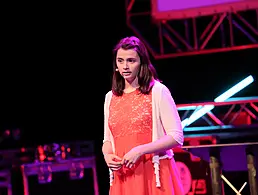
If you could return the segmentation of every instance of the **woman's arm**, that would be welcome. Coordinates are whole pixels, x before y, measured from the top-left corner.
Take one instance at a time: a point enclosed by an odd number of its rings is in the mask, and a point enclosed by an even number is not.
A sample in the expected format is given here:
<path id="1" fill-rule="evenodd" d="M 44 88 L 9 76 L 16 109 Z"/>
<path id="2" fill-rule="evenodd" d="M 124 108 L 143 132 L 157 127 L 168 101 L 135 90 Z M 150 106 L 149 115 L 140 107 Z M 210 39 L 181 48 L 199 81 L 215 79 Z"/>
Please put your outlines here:
<path id="1" fill-rule="evenodd" d="M 110 141 L 107 141 L 103 143 L 102 148 L 102 152 L 104 155 L 109 154 L 113 154 L 112 146 Z"/>
<path id="2" fill-rule="evenodd" d="M 108 109 L 108 104 L 107 95 L 105 100 L 104 107 L 104 138 L 102 148 L 102 152 L 107 165 L 111 170 L 115 171 L 121 168 L 121 161 L 122 159 L 114 154 L 114 153 L 111 141 L 111 133 L 108 124 L 108 118 L 109 114 Z"/>
<path id="3" fill-rule="evenodd" d="M 161 138 L 157 140 L 156 141 L 141 145 L 138 146 L 140 155 L 147 154 L 162 152 L 163 152 L 167 150 L 177 146 L 178 144 L 178 142 L 170 135 L 166 135 Z"/>
<path id="4" fill-rule="evenodd" d="M 108 96 L 110 94 L 106 94 L 105 98 L 104 107 L 104 137 L 103 141 L 102 150 L 103 154 L 113 154 L 112 146 L 111 141 L 110 129 L 109 128 L 108 121 L 109 111 L 108 106 L 110 99 Z"/>
<path id="5" fill-rule="evenodd" d="M 174 101 L 168 88 L 164 87 L 163 86 L 160 102 L 160 109 L 159 107 L 160 113 L 160 119 L 164 129 L 166 131 L 166 135 L 162 137 L 156 141 L 152 142 L 142 145 L 139 146 L 140 152 L 142 154 L 146 154 L 160 152 L 165 151 L 168 149 L 170 149 L 179 145 L 183 145 L 183 139 L 184 139 L 182 126 L 181 124 L 181 120 L 178 113 L 176 105 Z"/>

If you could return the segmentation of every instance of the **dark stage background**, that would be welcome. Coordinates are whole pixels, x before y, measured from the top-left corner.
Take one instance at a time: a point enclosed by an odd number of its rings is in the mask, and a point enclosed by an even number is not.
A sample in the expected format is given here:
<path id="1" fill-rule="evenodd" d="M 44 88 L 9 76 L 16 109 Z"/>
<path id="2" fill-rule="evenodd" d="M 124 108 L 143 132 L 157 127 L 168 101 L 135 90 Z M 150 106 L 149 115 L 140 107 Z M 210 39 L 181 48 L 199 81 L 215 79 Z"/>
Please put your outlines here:
<path id="1" fill-rule="evenodd" d="M 103 113 L 104 97 L 110 88 L 110 82 L 112 74 L 112 48 L 120 38 L 133 35 L 125 23 L 124 1 L 114 0 L 103 4 L 99 2 L 89 2 L 80 5 L 72 4 L 46 5 L 35 4 L 9 5 L 4 12 L 1 40 L 2 44 L 1 77 L 1 131 L 17 127 L 22 130 L 22 140 L 20 144 L 28 146 L 35 146 L 41 143 L 78 140 L 94 140 L 98 166 L 99 182 L 101 195 L 106 193 L 109 184 L 108 172 L 101 154 L 103 127 Z M 175 58 L 163 60 L 156 60 L 152 61 L 158 72 L 160 78 L 170 89 L 177 104 L 212 100 L 231 86 L 250 74 L 254 76 L 255 82 L 238 94 L 238 96 L 253 96 L 258 95 L 257 49 L 243 51 Z"/>

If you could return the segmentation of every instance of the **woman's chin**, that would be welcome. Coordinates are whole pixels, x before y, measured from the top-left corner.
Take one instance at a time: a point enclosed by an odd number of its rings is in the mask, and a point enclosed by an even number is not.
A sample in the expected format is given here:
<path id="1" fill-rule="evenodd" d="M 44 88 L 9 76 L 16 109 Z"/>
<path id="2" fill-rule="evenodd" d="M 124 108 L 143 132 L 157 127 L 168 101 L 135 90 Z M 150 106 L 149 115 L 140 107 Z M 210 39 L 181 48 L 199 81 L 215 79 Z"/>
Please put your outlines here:
<path id="1" fill-rule="evenodd" d="M 123 77 L 128 83 L 132 83 L 135 79 L 135 77 L 129 76 L 123 76 Z"/>

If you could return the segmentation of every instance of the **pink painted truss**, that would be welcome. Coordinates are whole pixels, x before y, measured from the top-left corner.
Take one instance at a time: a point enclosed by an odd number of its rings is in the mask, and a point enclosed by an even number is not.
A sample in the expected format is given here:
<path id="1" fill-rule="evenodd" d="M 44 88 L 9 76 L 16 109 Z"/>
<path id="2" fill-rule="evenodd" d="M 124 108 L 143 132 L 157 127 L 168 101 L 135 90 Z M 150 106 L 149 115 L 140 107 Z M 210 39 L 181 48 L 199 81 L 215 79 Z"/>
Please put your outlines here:
<path id="1" fill-rule="evenodd" d="M 157 6 L 154 2 L 155 0 L 126 0 L 126 19 L 127 25 L 133 32 L 137 36 L 144 41 L 151 55 L 156 59 L 172 58 L 174 57 L 213 53 L 258 48 L 258 0 L 245 0 L 237 3 L 224 5 L 222 6 L 211 6 L 202 8 L 198 8 L 179 10 L 173 10 L 162 12 L 157 12 Z"/>
<path id="2" fill-rule="evenodd" d="M 242 98 L 231 98 L 224 102 L 208 102 L 185 104 L 181 104 L 177 105 L 178 110 L 182 121 L 188 117 L 196 111 L 206 106 L 212 105 L 216 107 L 215 108 L 190 125 L 184 128 L 185 131 L 192 131 L 211 130 L 233 128 L 249 128 L 257 127 L 258 131 L 258 97 L 246 97 Z"/>

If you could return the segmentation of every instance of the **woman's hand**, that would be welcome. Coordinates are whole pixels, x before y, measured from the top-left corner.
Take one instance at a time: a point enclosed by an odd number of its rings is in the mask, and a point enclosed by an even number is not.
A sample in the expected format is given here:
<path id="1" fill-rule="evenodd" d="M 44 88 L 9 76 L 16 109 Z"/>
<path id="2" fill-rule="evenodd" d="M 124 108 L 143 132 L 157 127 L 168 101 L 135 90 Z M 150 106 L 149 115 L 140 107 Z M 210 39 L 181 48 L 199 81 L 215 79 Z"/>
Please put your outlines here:
<path id="1" fill-rule="evenodd" d="M 142 150 L 143 149 L 139 146 L 132 148 L 129 152 L 125 154 L 123 158 L 122 163 L 123 164 L 127 167 L 132 168 L 132 167 L 143 153 Z"/>
<path id="2" fill-rule="evenodd" d="M 116 171 L 120 169 L 122 166 L 122 162 L 121 164 L 122 159 L 114 154 L 105 154 L 104 157 L 105 160 L 107 165 L 112 171 Z"/>

